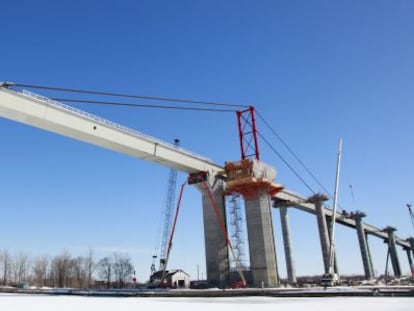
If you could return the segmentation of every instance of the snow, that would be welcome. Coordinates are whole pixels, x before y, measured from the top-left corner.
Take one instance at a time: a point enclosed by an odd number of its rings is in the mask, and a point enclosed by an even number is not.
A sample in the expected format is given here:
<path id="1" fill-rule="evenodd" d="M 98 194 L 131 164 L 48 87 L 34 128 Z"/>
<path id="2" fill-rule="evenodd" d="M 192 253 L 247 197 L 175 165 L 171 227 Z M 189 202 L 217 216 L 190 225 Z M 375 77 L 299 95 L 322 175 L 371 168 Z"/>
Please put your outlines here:
<path id="1" fill-rule="evenodd" d="M 215 298 L 160 298 L 138 297 L 121 298 L 97 297 L 33 295 L 11 294 L 0 294 L 0 310 L 15 311 L 26 310 L 46 311 L 101 310 L 159 310 L 163 309 L 184 311 L 188 310 L 205 311 L 219 310 L 256 311 L 275 310 L 304 311 L 329 311 L 361 310 L 368 311 L 413 311 L 414 298 L 406 297 L 343 297 L 321 298 L 285 298 L 263 297 L 237 297 Z"/>

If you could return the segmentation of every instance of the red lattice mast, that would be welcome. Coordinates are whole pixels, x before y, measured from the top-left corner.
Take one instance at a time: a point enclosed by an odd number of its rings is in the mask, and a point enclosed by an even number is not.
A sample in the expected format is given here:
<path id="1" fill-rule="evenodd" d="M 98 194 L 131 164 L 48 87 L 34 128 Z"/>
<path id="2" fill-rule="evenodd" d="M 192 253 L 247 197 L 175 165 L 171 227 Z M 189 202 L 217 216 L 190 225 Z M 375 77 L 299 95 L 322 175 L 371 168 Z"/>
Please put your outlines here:
<path id="1" fill-rule="evenodd" d="M 237 111 L 238 122 L 239 134 L 241 153 L 241 159 L 251 158 L 255 158 L 256 160 L 260 160 L 259 154 L 259 150 L 257 132 L 255 117 L 255 111 L 253 106 L 251 106 L 247 109 L 242 111 Z"/>

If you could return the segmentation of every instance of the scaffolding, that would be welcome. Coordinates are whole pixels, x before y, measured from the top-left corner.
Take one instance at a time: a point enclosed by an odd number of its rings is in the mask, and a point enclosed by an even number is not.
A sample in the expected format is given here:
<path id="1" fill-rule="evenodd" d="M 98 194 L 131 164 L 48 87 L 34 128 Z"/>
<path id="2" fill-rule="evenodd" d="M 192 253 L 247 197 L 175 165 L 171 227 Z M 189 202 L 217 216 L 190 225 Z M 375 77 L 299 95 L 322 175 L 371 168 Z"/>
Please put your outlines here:
<path id="1" fill-rule="evenodd" d="M 233 246 L 235 254 L 235 257 L 230 259 L 230 265 L 232 270 L 238 266 L 242 267 L 243 270 L 247 270 L 248 266 L 248 261 L 246 257 L 247 240 L 245 233 L 245 220 L 243 216 L 244 214 L 244 206 L 242 197 L 238 194 L 233 194 L 228 197 L 228 222 L 231 242 Z"/>

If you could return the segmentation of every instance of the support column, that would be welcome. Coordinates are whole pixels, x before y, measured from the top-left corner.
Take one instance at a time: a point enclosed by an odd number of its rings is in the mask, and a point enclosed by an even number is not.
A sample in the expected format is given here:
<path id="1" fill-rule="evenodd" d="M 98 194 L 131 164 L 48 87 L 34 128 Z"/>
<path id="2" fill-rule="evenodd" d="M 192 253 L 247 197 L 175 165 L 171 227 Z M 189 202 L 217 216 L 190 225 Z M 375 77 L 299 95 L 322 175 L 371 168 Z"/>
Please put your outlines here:
<path id="1" fill-rule="evenodd" d="M 207 280 L 210 286 L 215 287 L 224 288 L 229 285 L 229 276 L 230 268 L 227 244 L 222 232 L 220 225 L 214 210 L 214 207 L 206 191 L 200 188 L 202 193 L 203 212 L 204 230 L 205 246 L 206 266 Z M 210 189 L 220 216 L 226 224 L 225 217 L 225 202 L 223 192 L 219 190 Z"/>
<path id="2" fill-rule="evenodd" d="M 326 220 L 326 216 L 325 211 L 322 205 L 324 201 L 329 200 L 326 196 L 322 194 L 316 194 L 309 199 L 309 202 L 314 203 L 315 205 L 316 212 L 319 232 L 321 247 L 324 266 L 324 273 L 327 274 L 329 273 L 329 246 L 330 246 L 328 229 Z"/>
<path id="3" fill-rule="evenodd" d="M 285 255 L 286 264 L 288 281 L 289 284 L 296 284 L 297 280 L 296 279 L 296 275 L 294 263 L 294 258 L 291 244 L 290 227 L 289 219 L 288 214 L 288 208 L 284 206 L 279 207 L 280 213 L 281 222 L 283 238 Z"/>
<path id="4" fill-rule="evenodd" d="M 411 248 L 413 256 L 414 256 L 414 238 L 412 237 L 411 237 L 407 239 L 409 241 Z"/>
<path id="5" fill-rule="evenodd" d="M 351 214 L 351 218 L 355 219 L 357 233 L 362 259 L 365 274 L 365 278 L 369 280 L 373 278 L 374 276 L 373 270 L 372 259 L 370 255 L 369 247 L 367 239 L 367 237 L 364 226 L 362 222 L 362 218 L 367 216 L 366 215 L 366 214 L 362 212 L 357 212 L 353 214 Z"/>
<path id="6" fill-rule="evenodd" d="M 271 214 L 270 196 L 267 187 L 262 188 L 264 189 L 258 188 L 255 196 L 251 196 L 245 197 L 246 222 L 247 222 L 251 270 L 254 287 L 268 286 L 270 287 L 279 285 L 274 235 Z"/>
<path id="7" fill-rule="evenodd" d="M 333 251 L 333 267 L 334 273 L 337 273 L 338 275 L 338 263 L 337 258 L 336 245 L 334 245 L 335 247 Z M 330 247 L 330 241 L 332 234 L 332 219 L 331 217 L 327 217 L 326 221 L 328 229 L 329 238 L 329 242 L 328 244 Z"/>
<path id="8" fill-rule="evenodd" d="M 412 252 L 411 249 L 406 248 L 405 250 L 407 254 L 409 264 L 411 273 L 411 276 L 414 276 L 414 267 L 413 260 L 411 252 Z"/>
<path id="9" fill-rule="evenodd" d="M 406 240 L 410 243 L 410 248 L 409 248 L 404 249 L 406 250 L 410 267 L 411 275 L 412 276 L 414 276 L 414 265 L 413 261 L 414 247 L 414 238 L 411 237 Z"/>
<path id="10" fill-rule="evenodd" d="M 256 159 L 242 159 L 241 161 L 233 162 L 226 162 L 223 178 L 226 181 L 228 193 L 237 193 L 242 194 L 245 201 L 245 210 L 249 244 L 250 266 L 253 287 L 273 287 L 279 285 L 279 279 L 277 269 L 276 251 L 272 221 L 270 200 L 271 196 L 282 190 L 283 186 L 273 182 L 276 176 L 276 170 L 272 167 Z"/>
<path id="11" fill-rule="evenodd" d="M 396 277 L 400 277 L 401 275 L 401 271 L 397 253 L 395 240 L 394 233 L 397 230 L 393 227 L 390 227 L 390 226 L 383 229 L 384 232 L 387 232 L 388 236 L 388 244 L 390 257 L 393 269 L 394 275 Z"/>

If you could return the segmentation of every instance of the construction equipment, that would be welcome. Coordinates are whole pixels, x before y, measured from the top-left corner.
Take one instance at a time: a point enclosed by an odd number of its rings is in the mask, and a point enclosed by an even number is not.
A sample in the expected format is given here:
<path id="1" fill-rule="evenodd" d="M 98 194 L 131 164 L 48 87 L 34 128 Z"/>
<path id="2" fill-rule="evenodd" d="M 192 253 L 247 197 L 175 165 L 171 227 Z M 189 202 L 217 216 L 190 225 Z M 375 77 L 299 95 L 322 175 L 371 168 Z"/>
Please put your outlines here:
<path id="1" fill-rule="evenodd" d="M 340 282 L 339 277 L 335 270 L 335 227 L 336 223 L 337 203 L 339 183 L 340 168 L 342 152 L 342 138 L 339 139 L 337 159 L 336 175 L 334 196 L 333 209 L 333 214 L 331 222 L 330 249 L 329 247 L 329 269 L 328 274 L 324 274 L 321 280 L 321 285 L 325 287 L 339 285 Z"/>
<path id="2" fill-rule="evenodd" d="M 186 182 L 182 184 L 175 214 L 174 219 L 174 221 L 171 229 L 171 233 L 169 237 L 168 244 L 165 254 L 164 258 L 162 258 L 162 269 L 159 270 L 162 271 L 160 281 L 159 279 L 160 286 L 165 287 L 171 286 L 171 284 L 166 285 L 164 281 L 166 276 L 168 263 L 170 254 L 172 247 L 172 243 L 174 236 L 176 226 L 182 198 L 182 197 L 185 185 L 186 187 L 187 182 Z"/>
<path id="3" fill-rule="evenodd" d="M 412 204 L 408 204 L 406 205 L 409 211 L 410 219 L 411 217 L 411 222 L 413 226 L 413 230 L 414 228 L 414 214 L 411 208 L 412 206 Z"/>
<path id="4" fill-rule="evenodd" d="M 165 269 L 167 259 L 168 243 L 170 235 L 172 228 L 173 216 L 173 212 L 175 200 L 177 173 L 176 169 L 171 168 L 169 172 L 169 176 L 168 180 L 166 201 L 165 208 L 161 217 L 163 221 L 163 228 L 161 240 L 159 260 L 159 271 L 164 271 Z M 156 260 L 158 256 L 155 251 L 153 255 L 153 259 L 151 267 L 151 274 L 153 275 L 156 271 Z M 180 142 L 179 139 L 174 139 L 174 146 L 178 147 Z"/>
<path id="5" fill-rule="evenodd" d="M 242 195 L 244 200 L 257 200 L 258 196 L 263 196 L 268 195 L 269 200 L 262 200 L 263 204 L 268 204 L 267 208 L 263 206 L 256 216 L 262 219 L 265 217 L 263 213 L 270 210 L 270 197 L 283 189 L 282 185 L 273 182 L 276 176 L 276 170 L 272 167 L 260 161 L 260 156 L 258 140 L 258 132 L 256 126 L 254 107 L 250 106 L 247 110 L 237 112 L 239 134 L 241 154 L 241 160 L 232 162 L 226 162 L 221 177 L 226 182 L 225 195 Z M 243 274 L 243 268 L 240 263 L 240 253 L 235 254 L 229 241 L 228 246 L 236 266 L 237 271 L 241 280 L 230 285 L 235 288 L 247 286 Z M 257 251 L 265 257 L 267 253 L 271 253 L 273 248 L 263 240 L 263 245 L 267 245 Z M 258 256 L 252 256 L 250 252 L 250 263 L 258 272 Z M 268 226 L 265 234 L 271 241 L 273 237 L 273 231 L 268 229 L 272 226 Z M 277 284 L 277 278 L 275 272 L 274 280 L 272 279 L 271 284 Z M 270 266 L 277 266 L 275 261 L 269 260 Z M 242 225 L 236 223 L 235 226 L 242 228 Z M 240 239 L 234 242 L 240 243 Z M 233 221 L 240 221 L 240 218 Z M 236 245 L 236 251 L 239 245 Z M 274 258 L 270 256 L 265 258 Z M 269 283 L 267 279 L 265 283 Z"/>

